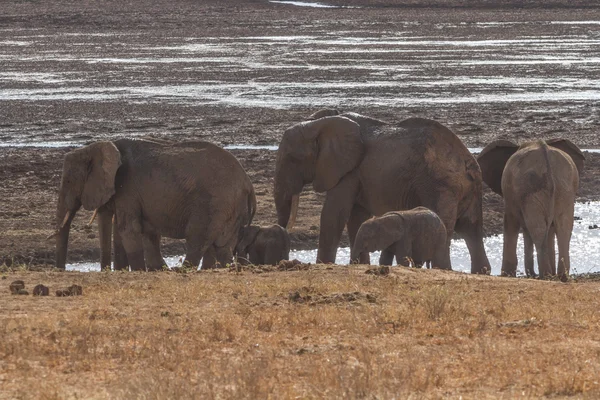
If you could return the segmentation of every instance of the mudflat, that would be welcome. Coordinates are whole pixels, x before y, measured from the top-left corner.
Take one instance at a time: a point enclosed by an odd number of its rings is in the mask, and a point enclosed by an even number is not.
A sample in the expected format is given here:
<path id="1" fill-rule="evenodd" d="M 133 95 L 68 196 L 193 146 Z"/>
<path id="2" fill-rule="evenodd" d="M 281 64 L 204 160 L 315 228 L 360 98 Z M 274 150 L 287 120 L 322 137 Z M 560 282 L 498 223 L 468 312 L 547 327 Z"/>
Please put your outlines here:
<path id="1" fill-rule="evenodd" d="M 333 1 L 320 8 L 266 1 L 189 2 L 82 2 L 64 1 L 39 2 L 3 1 L 0 34 L 0 183 L 0 262 L 34 265 L 53 264 L 55 243 L 45 240 L 56 224 L 55 208 L 63 158 L 70 146 L 123 137 L 158 137 L 173 140 L 208 140 L 221 145 L 277 145 L 285 129 L 323 107 L 359 112 L 394 123 L 411 116 L 434 118 L 454 130 L 468 147 L 480 148 L 498 137 L 520 141 L 563 136 L 585 149 L 600 148 L 598 107 L 598 23 L 600 10 L 584 2 L 498 1 Z M 274 151 L 260 149 L 232 150 L 251 176 L 258 198 L 257 224 L 270 224 L 276 221 L 273 199 Z M 294 249 L 316 248 L 322 196 L 307 187 L 302 196 L 297 226 L 292 233 Z M 96 228 L 85 226 L 91 214 L 82 210 L 74 221 L 69 248 L 69 261 L 95 261 L 99 254 Z M 587 161 L 578 201 L 598 200 L 598 154 L 586 153 Z M 487 234 L 501 233 L 502 200 L 486 188 L 484 196 L 485 230 Z M 164 239 L 163 247 L 165 255 L 183 254 L 183 242 Z"/>

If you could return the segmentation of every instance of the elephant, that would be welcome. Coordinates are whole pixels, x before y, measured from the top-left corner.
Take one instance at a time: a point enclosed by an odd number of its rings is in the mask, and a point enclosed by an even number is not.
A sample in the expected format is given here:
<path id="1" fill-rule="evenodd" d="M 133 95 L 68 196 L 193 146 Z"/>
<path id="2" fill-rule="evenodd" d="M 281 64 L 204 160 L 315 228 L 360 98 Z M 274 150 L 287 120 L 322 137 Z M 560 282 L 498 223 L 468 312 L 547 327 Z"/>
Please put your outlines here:
<path id="1" fill-rule="evenodd" d="M 274 197 L 279 224 L 290 230 L 295 222 L 300 194 L 306 184 L 312 183 L 315 192 L 326 193 L 324 205 L 321 214 L 317 262 L 335 263 L 337 249 L 343 230 L 346 225 L 351 246 L 362 223 L 374 215 L 379 216 L 390 211 L 411 209 L 418 206 L 428 207 L 439 215 L 447 228 L 444 267 L 451 268 L 449 251 L 451 238 L 455 229 L 465 240 L 471 254 L 471 273 L 489 273 L 489 263 L 483 244 L 482 183 L 480 166 L 466 147 L 450 129 L 433 120 L 415 117 L 406 119 L 394 125 L 355 113 L 340 113 L 334 109 L 316 113 L 319 118 L 295 124 L 284 132 L 277 154 L 274 187 Z M 362 255 L 360 262 L 369 264 L 368 256 Z"/>
<path id="2" fill-rule="evenodd" d="M 282 260 L 289 260 L 290 244 L 290 238 L 285 228 L 275 224 L 270 226 L 264 227 L 254 225 L 243 227 L 240 233 L 240 239 L 236 248 L 236 255 L 242 259 L 246 258 L 249 262 L 255 265 L 275 265 Z"/>
<path id="3" fill-rule="evenodd" d="M 237 159 L 229 152 L 211 143 L 199 141 L 169 144 L 148 140 L 119 139 L 115 141 L 100 141 L 72 151 L 65 156 L 57 206 L 57 249 L 56 266 L 65 269 L 69 232 L 72 221 L 81 206 L 88 210 L 97 210 L 101 251 L 101 266 L 110 265 L 111 246 L 110 241 L 112 231 L 115 244 L 115 266 L 117 270 L 128 264 L 132 270 L 160 270 L 164 264 L 160 251 L 160 236 L 186 240 L 186 263 L 196 267 L 205 253 L 212 251 L 220 262 L 230 262 L 240 228 L 251 224 L 256 208 L 256 200 L 252 183 Z"/>
<path id="4" fill-rule="evenodd" d="M 424 207 L 416 207 L 411 210 L 388 212 L 379 217 L 374 217 L 364 222 L 360 227 L 357 232 L 351 252 L 351 260 L 358 260 L 361 253 L 382 250 L 379 265 L 392 265 L 394 255 L 398 264 L 405 265 L 406 259 L 411 259 L 416 267 L 427 264 L 435 268 L 445 268 L 446 227 L 440 217 L 432 211 Z"/>
<path id="5" fill-rule="evenodd" d="M 540 279 L 556 273 L 555 246 L 555 236 L 558 243 L 559 256 L 558 273 L 562 280 L 566 279 L 570 271 L 569 249 L 574 217 L 574 203 L 579 184 L 579 177 L 583 170 L 585 158 L 579 148 L 568 140 L 558 138 L 544 141 L 540 140 L 519 145 L 506 140 L 497 140 L 486 146 L 478 156 L 484 182 L 496 193 L 503 196 L 505 208 L 504 221 L 504 238 L 502 268 L 501 273 L 506 276 L 516 276 L 517 258 L 516 249 L 519 231 L 523 229 L 525 253 L 525 270 L 527 276 L 535 277 L 533 262 L 533 245 L 536 249 Z"/>

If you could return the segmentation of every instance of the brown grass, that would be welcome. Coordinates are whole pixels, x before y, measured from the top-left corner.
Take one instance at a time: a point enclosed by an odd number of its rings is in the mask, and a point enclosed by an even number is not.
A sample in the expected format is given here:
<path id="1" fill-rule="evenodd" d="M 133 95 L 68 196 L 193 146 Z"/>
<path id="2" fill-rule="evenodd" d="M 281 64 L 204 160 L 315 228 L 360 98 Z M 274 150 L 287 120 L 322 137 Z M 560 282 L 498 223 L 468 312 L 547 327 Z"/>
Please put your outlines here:
<path id="1" fill-rule="evenodd" d="M 0 398 L 28 398 L 51 399 L 80 398 L 192 399 L 205 398 L 469 398 L 561 397 L 600 398 L 600 282 L 563 283 L 492 277 L 482 277 L 438 271 L 394 268 L 389 276 L 366 275 L 364 266 L 314 266 L 304 271 L 240 272 L 221 271 L 188 274 L 162 273 L 108 273 L 8 272 L 0 279 Z M 9 295 L 8 284 L 22 278 L 30 291 L 39 282 L 51 287 L 51 291 L 74 284 L 82 284 L 85 296 L 65 298 Z"/>

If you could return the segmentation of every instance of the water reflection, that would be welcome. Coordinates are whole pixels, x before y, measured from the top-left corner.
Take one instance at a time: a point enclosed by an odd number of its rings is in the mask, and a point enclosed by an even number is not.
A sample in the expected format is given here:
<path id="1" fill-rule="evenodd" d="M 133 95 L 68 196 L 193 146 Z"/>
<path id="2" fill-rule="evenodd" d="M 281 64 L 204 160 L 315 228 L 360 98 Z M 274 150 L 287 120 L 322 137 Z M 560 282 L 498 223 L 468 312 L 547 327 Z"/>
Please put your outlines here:
<path id="1" fill-rule="evenodd" d="M 593 272 L 600 272 L 600 229 L 589 229 L 595 225 L 600 225 L 600 202 L 590 202 L 586 203 L 576 203 L 575 208 L 575 215 L 578 219 L 575 222 L 571 244 L 571 274 L 579 274 Z M 470 273 L 470 257 L 465 242 L 461 240 L 453 240 L 451 247 L 451 259 L 454 271 Z M 503 239 L 502 235 L 489 237 L 484 239 L 484 243 L 488 257 L 492 266 L 492 275 L 500 275 Z M 303 262 L 312 263 L 316 261 L 316 250 L 293 250 L 290 255 L 291 259 L 297 259 Z M 100 271 L 99 263 L 78 263 L 67 265 L 67 270 L 84 271 Z M 350 248 L 338 248 L 336 263 L 343 265 L 348 264 L 350 257 Z M 522 236 L 520 236 L 517 250 L 519 259 L 518 274 L 524 274 L 523 261 L 523 243 Z M 165 258 L 170 267 L 176 266 L 181 263 L 181 256 Z M 371 253 L 371 263 L 377 263 L 380 252 Z"/>

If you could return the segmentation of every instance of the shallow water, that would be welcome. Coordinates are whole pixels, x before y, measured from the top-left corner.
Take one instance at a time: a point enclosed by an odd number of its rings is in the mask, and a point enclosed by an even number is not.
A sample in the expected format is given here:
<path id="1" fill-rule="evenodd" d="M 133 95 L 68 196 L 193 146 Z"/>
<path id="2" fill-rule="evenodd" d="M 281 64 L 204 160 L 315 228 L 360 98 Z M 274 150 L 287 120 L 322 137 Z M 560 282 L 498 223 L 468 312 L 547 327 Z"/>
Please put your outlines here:
<path id="1" fill-rule="evenodd" d="M 575 208 L 575 216 L 581 218 L 575 221 L 571 243 L 571 274 L 579 274 L 593 272 L 600 272 L 600 229 L 589 229 L 589 226 L 600 225 L 600 202 L 591 202 L 587 203 L 576 203 Z M 485 238 L 484 243 L 489 260 L 492 265 L 492 275 L 499 275 L 501 267 L 503 239 L 502 234 Z M 454 271 L 470 273 L 470 259 L 466 245 L 463 240 L 453 240 L 451 247 L 451 260 Z M 303 262 L 312 263 L 316 261 L 316 250 L 291 250 L 290 259 L 297 259 Z M 73 270 L 87 272 L 100 270 L 99 263 L 79 263 L 67 265 L 67 270 Z M 350 249 L 346 247 L 338 249 L 336 263 L 344 265 L 349 263 Z M 519 259 L 518 274 L 524 274 L 523 263 L 523 242 L 521 234 L 518 245 L 518 255 Z M 181 263 L 181 256 L 165 258 L 170 268 Z M 371 254 L 371 263 L 378 263 L 379 251 Z"/>
<path id="2" fill-rule="evenodd" d="M 313 2 L 295 1 L 273 0 L 269 0 L 270 3 L 282 4 L 298 6 L 303 7 L 324 8 L 341 8 L 338 6 L 328 5 L 326 4 Z"/>
<path id="3" fill-rule="evenodd" d="M 434 24 L 427 30 L 424 22 L 398 21 L 398 28 L 386 32 L 359 25 L 356 30 L 335 32 L 321 30 L 316 25 L 309 35 L 276 35 L 233 37 L 165 37 L 156 43 L 141 36 L 113 35 L 111 44 L 98 53 L 94 44 L 101 36 L 83 33 L 40 35 L 35 31 L 18 31 L 0 42 L 0 59 L 2 63 L 0 102 L 38 102 L 42 104 L 53 101 L 149 103 L 199 105 L 221 105 L 226 107 L 287 109 L 299 107 L 387 107 L 396 109 L 424 105 L 440 105 L 518 103 L 528 102 L 553 103 L 553 108 L 563 109 L 574 104 L 595 101 L 600 97 L 598 45 L 600 40 L 593 31 L 580 28 L 600 21 L 511 22 L 507 21 L 456 24 L 451 36 L 436 33 L 438 28 L 447 28 L 447 24 Z M 522 35 L 504 39 L 493 32 L 506 26 L 524 26 Z M 532 36 L 527 27 L 532 24 L 548 27 L 540 30 L 549 34 Z M 329 7 L 323 2 L 285 2 L 315 7 Z M 107 82 L 103 73 L 108 67 L 112 78 Z M 472 27 L 480 28 L 481 34 L 473 37 Z M 201 76 L 188 77 L 191 71 L 202 71 Z M 551 26 L 561 24 L 560 32 Z M 15 46 L 26 50 L 15 52 Z"/>

